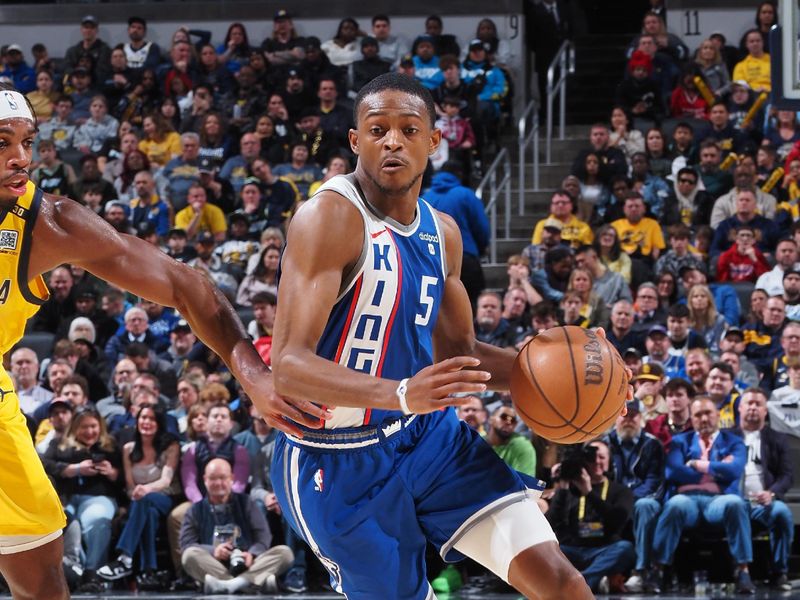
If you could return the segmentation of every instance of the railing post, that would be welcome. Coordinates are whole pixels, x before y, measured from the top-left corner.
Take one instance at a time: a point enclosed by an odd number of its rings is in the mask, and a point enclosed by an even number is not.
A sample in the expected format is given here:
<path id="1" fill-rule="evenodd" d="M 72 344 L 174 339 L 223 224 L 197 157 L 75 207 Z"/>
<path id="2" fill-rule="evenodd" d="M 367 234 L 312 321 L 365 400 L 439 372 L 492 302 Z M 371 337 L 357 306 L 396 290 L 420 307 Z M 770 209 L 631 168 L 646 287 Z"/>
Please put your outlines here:
<path id="1" fill-rule="evenodd" d="M 527 109 L 520 122 L 518 137 L 518 184 L 519 188 L 518 193 L 518 207 L 520 216 L 524 214 L 524 205 L 526 188 L 525 185 L 525 158 L 527 135 L 526 137 L 527 123 Z"/>
<path id="2" fill-rule="evenodd" d="M 566 91 L 567 75 L 568 71 L 567 66 L 567 56 L 569 51 L 568 50 L 562 54 L 560 65 L 560 82 L 559 95 L 560 111 L 559 134 L 559 140 L 565 140 L 565 122 L 566 100 Z"/>
<path id="3" fill-rule="evenodd" d="M 507 153 L 504 161 L 505 169 L 504 167 L 507 181 L 504 187 L 505 199 L 505 237 L 510 239 L 511 208 L 511 163 L 509 155 Z"/>
<path id="4" fill-rule="evenodd" d="M 539 135 L 538 112 L 538 108 L 534 115 L 535 121 L 535 131 L 533 139 L 533 151 L 534 155 L 533 168 L 534 190 L 538 190 L 540 188 L 539 167 Z M 522 211 L 520 215 L 524 214 Z"/>

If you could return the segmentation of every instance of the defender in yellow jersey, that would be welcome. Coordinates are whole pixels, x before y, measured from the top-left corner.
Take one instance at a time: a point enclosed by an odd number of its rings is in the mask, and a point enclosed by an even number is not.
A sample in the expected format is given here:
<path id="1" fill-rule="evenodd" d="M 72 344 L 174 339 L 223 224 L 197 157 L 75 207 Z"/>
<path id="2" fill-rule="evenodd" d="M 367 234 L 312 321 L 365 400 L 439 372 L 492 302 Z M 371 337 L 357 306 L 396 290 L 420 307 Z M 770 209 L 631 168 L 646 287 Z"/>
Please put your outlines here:
<path id="1" fill-rule="evenodd" d="M 0 324 L 0 351 L 5 355 L 22 336 L 26 321 L 49 295 L 41 275 L 64 263 L 77 265 L 121 288 L 164 305 L 176 307 L 196 334 L 223 359 L 268 423 L 290 434 L 303 436 L 301 430 L 284 417 L 308 427 L 319 427 L 330 413 L 305 400 L 283 399 L 274 394 L 271 375 L 255 350 L 234 310 L 209 280 L 197 271 L 171 259 L 156 247 L 137 238 L 117 232 L 93 212 L 72 200 L 40 192 L 29 180 L 33 142 L 37 131 L 32 107 L 25 97 L 6 84 L 0 84 Z M 0 569 L 16 600 L 59 600 L 70 597 L 61 567 L 64 512 L 33 447 L 10 377 L 0 368 Z M 71 464 L 61 475 L 73 476 Z"/>

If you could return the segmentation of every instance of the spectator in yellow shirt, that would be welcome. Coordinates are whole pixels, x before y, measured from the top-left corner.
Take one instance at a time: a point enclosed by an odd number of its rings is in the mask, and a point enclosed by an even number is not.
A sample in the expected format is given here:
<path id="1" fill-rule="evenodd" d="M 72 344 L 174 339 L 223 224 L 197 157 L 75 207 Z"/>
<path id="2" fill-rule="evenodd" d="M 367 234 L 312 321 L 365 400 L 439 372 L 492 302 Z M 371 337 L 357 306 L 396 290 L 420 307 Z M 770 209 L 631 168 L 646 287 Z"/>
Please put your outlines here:
<path id="1" fill-rule="evenodd" d="M 734 67 L 732 81 L 745 80 L 755 92 L 771 91 L 770 55 L 764 51 L 764 41 L 763 34 L 757 29 L 752 29 L 745 34 L 745 44 L 749 54 Z"/>
<path id="2" fill-rule="evenodd" d="M 172 159 L 181 155 L 182 149 L 180 135 L 174 131 L 164 118 L 157 113 L 145 117 L 143 121 L 143 130 L 146 137 L 139 142 L 139 149 L 146 154 L 151 163 L 163 167 Z"/>
<path id="3" fill-rule="evenodd" d="M 205 189 L 200 184 L 193 184 L 189 189 L 187 194 L 188 206 L 178 212 L 175 218 L 175 227 L 186 230 L 188 239 L 194 238 L 201 231 L 207 231 L 212 233 L 216 242 L 221 242 L 225 240 L 227 225 L 223 211 L 219 207 L 208 203 Z"/>
<path id="4" fill-rule="evenodd" d="M 575 248 L 592 243 L 594 236 L 588 224 L 580 220 L 574 215 L 575 209 L 575 201 L 565 189 L 559 189 L 554 192 L 551 200 L 550 215 L 536 223 L 532 238 L 532 244 L 541 244 L 543 231 L 546 223 L 549 219 L 557 219 L 563 223 L 563 227 L 561 231 L 561 239 Z"/>
<path id="5" fill-rule="evenodd" d="M 654 219 L 645 216 L 645 204 L 643 199 L 637 192 L 631 192 L 625 201 L 623 208 L 625 218 L 618 219 L 612 222 L 612 226 L 617 231 L 622 249 L 632 258 L 645 259 L 648 264 L 658 259 L 660 253 L 666 246 L 659 223 Z"/>

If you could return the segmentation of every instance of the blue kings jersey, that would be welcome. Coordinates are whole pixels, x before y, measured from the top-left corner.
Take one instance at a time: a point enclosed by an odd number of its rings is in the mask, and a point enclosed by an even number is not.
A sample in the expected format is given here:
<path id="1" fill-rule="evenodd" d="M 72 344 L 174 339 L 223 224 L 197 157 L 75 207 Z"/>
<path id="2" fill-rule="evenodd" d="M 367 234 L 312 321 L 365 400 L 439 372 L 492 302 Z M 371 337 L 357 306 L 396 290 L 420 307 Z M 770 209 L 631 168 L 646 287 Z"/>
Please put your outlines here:
<path id="1" fill-rule="evenodd" d="M 361 213 L 365 226 L 362 252 L 352 271 L 345 274 L 339 294 L 317 348 L 318 355 L 358 371 L 379 377 L 394 379 L 410 377 L 433 362 L 432 334 L 435 326 L 447 272 L 444 241 L 441 224 L 432 207 L 422 199 L 418 200 L 415 220 L 409 225 L 404 225 L 378 212 L 363 196 L 353 175 L 341 175 L 333 178 L 321 186 L 319 191 L 334 191 L 348 199 Z M 399 411 L 338 407 L 333 410 L 333 418 L 326 422 L 326 428 L 355 427 L 382 422 L 386 417 L 401 415 Z"/>

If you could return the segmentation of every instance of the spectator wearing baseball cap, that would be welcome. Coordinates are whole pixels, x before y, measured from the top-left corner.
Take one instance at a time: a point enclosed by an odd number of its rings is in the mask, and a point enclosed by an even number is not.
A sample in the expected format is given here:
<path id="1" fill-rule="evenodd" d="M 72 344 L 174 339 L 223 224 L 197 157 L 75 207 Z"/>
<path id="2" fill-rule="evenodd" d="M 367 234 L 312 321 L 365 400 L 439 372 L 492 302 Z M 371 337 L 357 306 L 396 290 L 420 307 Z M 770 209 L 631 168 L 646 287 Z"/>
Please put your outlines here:
<path id="1" fill-rule="evenodd" d="M 61 440 L 68 429 L 71 422 L 74 410 L 72 404 L 65 397 L 56 396 L 49 402 L 47 416 L 50 423 L 50 429 L 36 445 L 37 453 L 44 454 L 52 443 L 57 443 Z"/>
<path id="2" fill-rule="evenodd" d="M 681 376 L 685 376 L 685 360 L 682 352 L 673 350 L 668 330 L 664 325 L 658 323 L 651 326 L 648 331 L 645 340 L 645 345 L 647 353 L 643 360 L 645 364 L 653 363 L 657 369 L 661 369 L 662 377 L 665 371 L 668 377 Z"/>
<path id="3" fill-rule="evenodd" d="M 6 47 L 5 60 L 6 65 L 5 69 L 0 73 L 0 77 L 4 77 L 10 79 L 17 91 L 26 94 L 36 89 L 36 74 L 33 68 L 26 63 L 24 57 L 22 48 L 19 44 L 13 43 Z"/>
<path id="4" fill-rule="evenodd" d="M 92 76 L 95 83 L 99 85 L 111 76 L 111 48 L 102 40 L 98 36 L 99 20 L 93 15 L 85 15 L 80 21 L 80 29 L 81 41 L 67 49 L 64 59 L 64 67 L 67 72 L 74 70 L 79 65 L 81 57 L 88 55 L 92 58 L 93 69 Z"/>
<path id="5" fill-rule="evenodd" d="M 292 65 L 297 66 L 305 57 L 304 40 L 298 36 L 293 24 L 292 15 L 285 9 L 280 9 L 273 15 L 273 30 L 271 36 L 262 41 L 261 48 L 271 66 L 287 66 Z"/>
<path id="6" fill-rule="evenodd" d="M 658 362 L 653 361 L 649 355 L 644 357 L 644 363 L 631 382 L 634 387 L 634 400 L 638 402 L 642 414 L 643 424 L 667 412 L 666 402 L 661 393 L 665 380 L 665 368 Z M 657 334 L 668 340 L 667 335 L 659 330 Z M 649 334 L 647 343 L 649 352 L 651 347 Z M 666 331 L 662 326 L 655 326 L 660 327 Z"/>
<path id="7" fill-rule="evenodd" d="M 351 64 L 348 70 L 349 90 L 349 95 L 354 98 L 360 89 L 367 83 L 379 75 L 390 72 L 392 66 L 390 62 L 384 59 L 379 56 L 379 44 L 375 37 L 365 36 L 361 40 L 361 49 L 362 57 Z"/>

